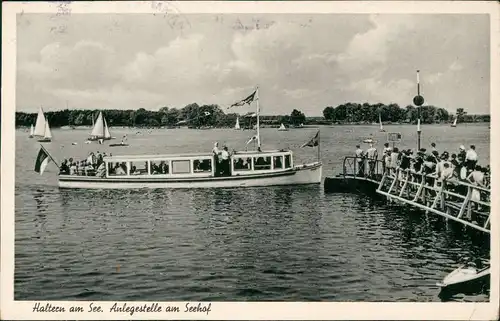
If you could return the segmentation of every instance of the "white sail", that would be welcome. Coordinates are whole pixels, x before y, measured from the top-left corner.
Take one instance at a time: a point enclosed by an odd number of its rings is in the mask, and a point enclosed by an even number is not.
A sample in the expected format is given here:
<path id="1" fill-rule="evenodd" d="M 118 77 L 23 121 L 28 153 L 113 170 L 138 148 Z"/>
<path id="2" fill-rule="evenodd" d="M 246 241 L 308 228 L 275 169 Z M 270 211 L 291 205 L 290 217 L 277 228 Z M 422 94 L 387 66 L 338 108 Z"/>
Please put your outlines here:
<path id="1" fill-rule="evenodd" d="M 111 138 L 111 134 L 110 134 L 108 126 L 105 118 L 103 116 L 104 124 L 104 138 L 109 139 Z"/>
<path id="2" fill-rule="evenodd" d="M 381 120 L 381 116 L 379 112 L 379 120 L 380 128 L 381 132 L 384 128 L 383 129 L 383 124 Z"/>
<path id="3" fill-rule="evenodd" d="M 100 112 L 98 116 L 97 120 L 94 125 L 93 129 L 91 133 L 91 136 L 94 136 L 100 138 L 104 137 L 105 133 L 104 128 L 104 124 L 102 112 Z"/>
<path id="4" fill-rule="evenodd" d="M 457 119 L 459 118 L 455 117 L 454 121 L 452 126 L 455 127 L 457 124 Z"/>
<path id="5" fill-rule="evenodd" d="M 282 122 L 279 128 L 279 129 L 284 130 L 282 129 L 286 129 L 286 128 Z"/>
<path id="6" fill-rule="evenodd" d="M 34 135 L 37 136 L 43 137 L 45 132 L 45 130 L 46 124 L 45 126 L 46 120 L 42 108 L 40 107 L 37 118 L 34 130 Z"/>
<path id="7" fill-rule="evenodd" d="M 50 138 L 48 139 L 52 138 L 52 135 L 48 121 L 45 122 L 44 138 Z"/>
<path id="8" fill-rule="evenodd" d="M 34 136 L 34 128 L 33 124 L 31 124 L 30 129 L 30 137 Z"/>
<path id="9" fill-rule="evenodd" d="M 240 117 L 237 117 L 236 124 L 234 128 L 234 129 L 239 130 L 240 129 L 239 118 Z"/>

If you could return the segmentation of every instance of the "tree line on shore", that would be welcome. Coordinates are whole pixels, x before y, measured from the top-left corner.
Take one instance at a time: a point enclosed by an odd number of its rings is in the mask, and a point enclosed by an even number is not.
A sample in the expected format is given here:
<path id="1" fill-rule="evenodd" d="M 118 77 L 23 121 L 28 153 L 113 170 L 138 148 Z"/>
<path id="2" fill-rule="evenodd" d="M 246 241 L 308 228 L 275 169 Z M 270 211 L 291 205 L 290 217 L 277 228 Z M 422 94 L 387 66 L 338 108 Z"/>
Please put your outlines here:
<path id="1" fill-rule="evenodd" d="M 63 110 L 46 112 L 45 115 L 52 127 L 75 126 L 91 126 L 98 115 L 99 111 L 103 112 L 109 126 L 142 127 L 171 127 L 186 126 L 195 128 L 206 127 L 233 127 L 239 117 L 240 126 L 250 128 L 254 125 L 256 121 L 253 113 L 242 115 L 235 113 L 226 113 L 217 105 L 200 105 L 193 103 L 179 109 L 175 108 L 163 107 L 156 111 L 147 110 L 143 108 L 136 110 L 120 110 L 116 109 L 104 110 Z M 396 104 L 367 104 L 347 103 L 334 107 L 328 106 L 323 111 L 323 117 L 306 117 L 304 113 L 294 108 L 290 115 L 260 115 L 260 122 L 265 126 L 277 126 L 282 123 L 289 126 L 332 124 L 351 124 L 374 123 L 379 121 L 379 115 L 384 123 L 416 123 L 418 116 L 418 111 L 416 107 L 408 105 L 405 109 Z M 490 115 L 469 115 L 461 108 L 457 109 L 456 114 L 452 115 L 445 109 L 432 106 L 421 106 L 421 122 L 425 124 L 451 122 L 456 116 L 459 122 L 490 122 Z M 37 113 L 16 112 L 16 127 L 27 127 L 36 122 Z"/>

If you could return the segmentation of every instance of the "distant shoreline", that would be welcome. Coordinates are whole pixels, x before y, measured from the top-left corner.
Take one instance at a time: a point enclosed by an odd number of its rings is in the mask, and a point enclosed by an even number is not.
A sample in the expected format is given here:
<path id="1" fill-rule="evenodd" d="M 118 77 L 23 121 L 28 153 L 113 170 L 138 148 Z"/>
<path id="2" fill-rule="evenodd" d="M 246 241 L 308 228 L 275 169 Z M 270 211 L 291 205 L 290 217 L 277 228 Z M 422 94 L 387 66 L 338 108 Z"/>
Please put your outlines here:
<path id="1" fill-rule="evenodd" d="M 196 128 L 189 128 L 186 126 L 117 126 L 109 126 L 110 129 L 131 129 L 138 130 L 161 129 L 233 129 L 233 127 L 226 127 Z M 287 128 L 294 129 L 299 129 L 316 128 L 319 126 L 371 126 L 378 127 L 378 124 L 366 123 L 327 123 L 320 122 L 316 123 L 310 123 L 301 127 L 287 126 Z M 93 126 L 70 126 L 69 125 L 57 127 L 57 126 L 51 127 L 56 129 L 71 130 L 91 130 Z M 403 125 L 411 125 L 415 126 L 417 124 L 407 123 L 383 123 L 384 126 Z M 492 122 L 482 121 L 478 121 L 474 122 L 463 122 L 458 124 L 489 124 Z M 279 128 L 279 123 L 278 125 L 274 124 L 271 125 L 267 124 L 261 124 L 260 128 Z M 435 123 L 426 124 L 422 123 L 422 125 L 451 125 L 451 123 L 441 123 L 437 122 Z M 15 129 L 29 129 L 31 126 L 16 126 Z M 243 130 L 254 130 L 252 129 L 240 129 Z"/>

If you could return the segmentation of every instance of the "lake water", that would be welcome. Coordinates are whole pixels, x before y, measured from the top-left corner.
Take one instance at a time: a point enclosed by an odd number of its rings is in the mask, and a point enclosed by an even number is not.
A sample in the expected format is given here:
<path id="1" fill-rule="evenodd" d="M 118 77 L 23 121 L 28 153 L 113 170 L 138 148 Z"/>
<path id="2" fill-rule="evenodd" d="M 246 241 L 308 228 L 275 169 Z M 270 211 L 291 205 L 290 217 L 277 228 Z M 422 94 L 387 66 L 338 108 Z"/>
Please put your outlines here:
<path id="1" fill-rule="evenodd" d="M 489 259 L 489 240 L 445 225 L 443 219 L 404 208 L 395 208 L 360 195 L 324 193 L 322 184 L 312 186 L 191 190 L 133 190 L 121 191 L 59 190 L 57 186 L 57 168 L 51 163 L 42 177 L 33 171 L 39 144 L 22 129 L 16 132 L 15 241 L 15 300 L 209 300 L 242 301 L 272 300 L 285 301 L 440 301 L 435 284 L 467 258 L 478 257 Z M 110 148 L 106 145 L 83 144 L 90 130 L 53 130 L 54 142 L 44 145 L 57 160 L 71 157 L 84 159 L 90 150 L 116 154 L 144 154 L 210 151 L 215 141 L 228 145 L 230 150 L 243 148 L 253 132 L 224 129 L 202 130 L 179 129 L 175 130 L 157 129 L 153 131 L 111 128 L 112 136 L 128 135 L 129 147 Z M 321 126 L 321 157 L 324 177 L 340 173 L 343 157 L 354 153 L 355 145 L 373 133 L 380 148 L 387 138 L 374 126 Z M 423 127 L 422 147 L 427 147 L 435 140 L 440 151 L 457 152 L 459 145 L 476 144 L 481 165 L 489 164 L 489 130 L 487 124 L 461 125 L 457 128 L 436 125 Z M 282 132 L 272 129 L 261 129 L 263 149 L 293 148 L 297 164 L 317 159 L 317 148 L 297 148 L 315 134 L 317 129 L 306 128 Z M 415 126 L 391 125 L 386 130 L 403 133 L 403 141 L 398 146 L 416 148 Z M 451 299 L 462 301 L 486 301 L 488 294 L 473 296 L 460 295 Z"/>

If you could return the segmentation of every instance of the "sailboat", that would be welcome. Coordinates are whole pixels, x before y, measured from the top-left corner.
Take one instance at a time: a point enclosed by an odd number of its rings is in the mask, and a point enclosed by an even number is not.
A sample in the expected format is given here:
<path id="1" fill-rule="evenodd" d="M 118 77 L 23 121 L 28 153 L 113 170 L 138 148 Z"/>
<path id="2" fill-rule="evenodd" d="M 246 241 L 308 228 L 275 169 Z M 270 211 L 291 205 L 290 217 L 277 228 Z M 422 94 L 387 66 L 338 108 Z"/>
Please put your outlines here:
<path id="1" fill-rule="evenodd" d="M 380 132 L 385 132 L 385 129 L 383 128 L 383 124 L 381 120 L 381 115 L 379 112 L 379 118 Z"/>
<path id="2" fill-rule="evenodd" d="M 285 127 L 283 123 L 281 123 L 280 128 L 279 126 L 278 131 L 287 131 L 289 130 Z"/>
<path id="3" fill-rule="evenodd" d="M 454 121 L 451 125 L 451 127 L 456 127 L 457 125 L 457 121 L 458 117 L 455 117 Z"/>
<path id="4" fill-rule="evenodd" d="M 241 129 L 240 126 L 239 121 L 239 117 L 237 117 L 236 123 L 234 129 L 236 130 L 240 130 Z"/>
<path id="5" fill-rule="evenodd" d="M 31 124 L 30 129 L 30 133 L 29 138 L 33 138 L 34 136 L 34 128 L 33 124 Z"/>
<path id="6" fill-rule="evenodd" d="M 37 117 L 33 134 L 34 137 L 35 135 L 38 139 L 38 142 L 51 142 L 52 136 L 49 124 L 45 117 L 42 107 L 40 107 Z"/>
<path id="7" fill-rule="evenodd" d="M 89 141 L 108 140 L 112 139 L 109 130 L 106 120 L 103 115 L 100 111 L 99 114 L 92 131 L 90 136 L 88 139 Z"/>

